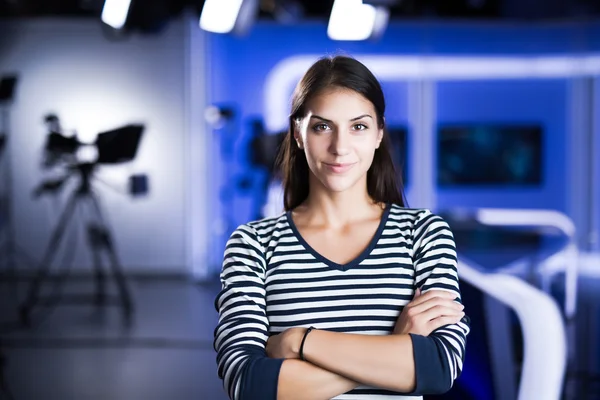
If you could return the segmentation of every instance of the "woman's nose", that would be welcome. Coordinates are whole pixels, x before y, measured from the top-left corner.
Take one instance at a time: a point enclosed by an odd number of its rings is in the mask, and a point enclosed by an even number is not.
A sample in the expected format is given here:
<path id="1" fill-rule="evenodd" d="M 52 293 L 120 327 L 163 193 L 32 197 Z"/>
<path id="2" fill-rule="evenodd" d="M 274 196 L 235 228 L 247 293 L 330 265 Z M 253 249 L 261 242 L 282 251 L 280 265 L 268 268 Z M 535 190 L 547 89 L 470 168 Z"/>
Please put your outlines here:
<path id="1" fill-rule="evenodd" d="M 341 155 L 346 155 L 349 151 L 349 137 L 348 133 L 342 130 L 337 130 L 332 136 L 331 146 L 330 146 L 332 154 Z"/>

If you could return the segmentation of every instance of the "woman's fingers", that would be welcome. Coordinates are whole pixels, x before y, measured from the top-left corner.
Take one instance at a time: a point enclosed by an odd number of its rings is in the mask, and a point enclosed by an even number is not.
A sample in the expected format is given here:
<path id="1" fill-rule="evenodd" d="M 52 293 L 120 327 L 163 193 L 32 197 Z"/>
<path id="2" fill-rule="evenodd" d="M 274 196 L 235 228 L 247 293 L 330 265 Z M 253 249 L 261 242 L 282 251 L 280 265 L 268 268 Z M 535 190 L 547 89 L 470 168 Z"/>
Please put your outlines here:
<path id="1" fill-rule="evenodd" d="M 432 308 L 439 306 L 443 306 L 462 311 L 465 307 L 461 304 L 448 297 L 442 296 L 430 296 L 429 299 L 419 303 L 408 304 L 407 306 L 409 309 L 411 315 L 415 315 L 423 313 Z M 424 297 L 424 295 L 420 297 Z"/>
<path id="2" fill-rule="evenodd" d="M 430 290 L 423 294 L 418 288 L 419 292 L 419 296 L 414 298 L 413 299 L 410 304 L 414 306 L 421 304 L 435 298 L 440 298 L 453 299 L 457 298 L 455 294 L 447 291 L 437 290 Z"/>
<path id="3" fill-rule="evenodd" d="M 462 318 L 463 317 L 457 317 L 443 316 L 445 317 L 440 317 L 432 320 L 428 322 L 428 328 L 430 329 L 430 333 L 435 330 L 438 329 L 443 326 L 448 325 L 455 324 L 459 322 Z"/>
<path id="4" fill-rule="evenodd" d="M 434 330 L 445 325 L 458 323 L 465 314 L 463 311 L 464 307 L 460 302 L 456 301 L 456 294 L 448 291 L 440 290 L 432 290 L 422 293 L 417 288 L 413 300 L 405 306 L 396 323 L 394 330 L 395 333 L 415 333 L 427 336 Z"/>
<path id="5" fill-rule="evenodd" d="M 461 318 L 465 314 L 460 310 L 454 307 L 450 307 L 443 305 L 438 305 L 431 308 L 420 314 L 418 318 L 423 318 L 424 321 L 430 321 L 442 317 L 448 317 Z"/>

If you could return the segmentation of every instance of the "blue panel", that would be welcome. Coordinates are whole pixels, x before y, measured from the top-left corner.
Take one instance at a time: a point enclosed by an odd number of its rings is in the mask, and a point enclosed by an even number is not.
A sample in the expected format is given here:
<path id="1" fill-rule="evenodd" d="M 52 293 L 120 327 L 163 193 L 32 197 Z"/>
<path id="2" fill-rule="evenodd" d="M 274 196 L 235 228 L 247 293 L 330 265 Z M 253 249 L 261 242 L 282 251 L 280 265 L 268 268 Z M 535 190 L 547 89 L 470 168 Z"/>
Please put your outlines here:
<path id="1" fill-rule="evenodd" d="M 539 80 L 535 81 L 490 81 L 468 82 L 446 82 L 438 84 L 437 101 L 439 123 L 508 123 L 539 124 L 543 127 L 542 148 L 544 170 L 540 187 L 489 188 L 481 187 L 464 189 L 448 188 L 440 188 L 438 192 L 438 204 L 439 208 L 454 207 L 504 207 L 547 208 L 566 211 L 567 197 L 564 192 L 566 181 L 566 156 L 565 151 L 567 140 L 567 80 Z"/>
<path id="2" fill-rule="evenodd" d="M 229 35 L 209 34 L 212 66 L 210 73 L 213 99 L 218 102 L 235 100 L 243 104 L 247 113 L 262 113 L 263 97 L 262 85 L 268 72 L 282 59 L 299 54 L 420 54 L 433 55 L 437 54 L 504 55 L 508 54 L 521 55 L 556 54 L 587 50 L 600 50 L 600 29 L 600 25 L 561 25 L 545 26 L 526 24 L 518 25 L 460 24 L 392 24 L 381 39 L 375 42 L 335 42 L 327 39 L 325 23 L 309 23 L 300 25 L 284 26 L 271 23 L 260 23 L 253 28 L 249 35 L 241 38 Z"/>
<path id="3" fill-rule="evenodd" d="M 406 124 L 408 119 L 408 85 L 404 82 L 381 82 L 386 101 L 386 121 L 388 125 L 399 125 Z"/>

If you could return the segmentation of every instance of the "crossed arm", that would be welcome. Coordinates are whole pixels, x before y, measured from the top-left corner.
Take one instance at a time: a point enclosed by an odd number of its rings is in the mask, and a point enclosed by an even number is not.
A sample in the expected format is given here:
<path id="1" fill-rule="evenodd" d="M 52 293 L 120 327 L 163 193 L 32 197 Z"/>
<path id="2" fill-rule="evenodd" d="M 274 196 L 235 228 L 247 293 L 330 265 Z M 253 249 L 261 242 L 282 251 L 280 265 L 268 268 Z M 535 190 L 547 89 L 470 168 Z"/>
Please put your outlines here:
<path id="1" fill-rule="evenodd" d="M 278 379 L 277 392 L 277 399 L 284 400 L 301 400 L 330 399 L 340 394 L 348 392 L 356 387 L 358 383 L 310 363 L 294 359 L 290 359 L 283 362 Z"/>
<path id="2" fill-rule="evenodd" d="M 455 302 L 452 293 L 441 291 L 431 291 L 424 295 L 416 297 L 404 310 L 396 323 L 394 334 L 386 336 L 372 336 L 313 330 L 306 336 L 303 349 L 304 361 L 299 360 L 300 345 L 307 330 L 303 328 L 293 328 L 272 337 L 268 340 L 266 350 L 269 357 L 285 359 L 280 372 L 278 383 L 278 399 L 328 399 L 353 389 L 360 384 L 403 393 L 415 392 L 416 385 L 416 367 L 413 348 L 413 337 L 417 340 L 417 344 L 423 353 L 423 339 L 409 334 L 427 336 L 433 331 L 445 325 L 459 322 L 464 315 L 462 305 Z M 435 365 L 430 365 L 429 368 L 435 369 Z M 433 364 L 440 361 L 433 359 Z"/>
<path id="3" fill-rule="evenodd" d="M 314 330 L 307 336 L 304 348 L 304 357 L 307 362 L 298 360 L 296 351 L 288 351 L 288 358 L 284 361 L 280 372 L 278 386 L 278 399 L 329 399 L 353 389 L 360 384 L 401 392 L 411 392 L 415 385 L 415 374 L 412 343 L 409 335 L 371 336 Z M 294 333 L 295 327 L 279 347 L 287 347 L 286 341 L 301 339 L 304 329 L 298 329 L 298 333 Z"/>

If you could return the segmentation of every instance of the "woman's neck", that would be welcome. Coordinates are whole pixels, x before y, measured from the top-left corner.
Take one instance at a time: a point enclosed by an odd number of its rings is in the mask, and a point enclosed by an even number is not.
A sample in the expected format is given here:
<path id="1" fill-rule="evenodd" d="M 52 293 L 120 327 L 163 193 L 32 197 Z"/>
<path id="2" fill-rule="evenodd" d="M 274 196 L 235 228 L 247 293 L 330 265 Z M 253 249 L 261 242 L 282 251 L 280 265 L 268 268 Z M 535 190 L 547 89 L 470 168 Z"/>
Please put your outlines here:
<path id="1" fill-rule="evenodd" d="M 336 229 L 342 228 L 354 222 L 362 221 L 375 218 L 380 218 L 384 208 L 383 205 L 375 203 L 369 196 L 366 189 L 361 191 L 354 190 L 350 190 L 343 192 L 327 192 L 319 190 L 314 190 L 310 192 L 306 201 L 297 210 L 302 216 L 302 223 Z"/>

